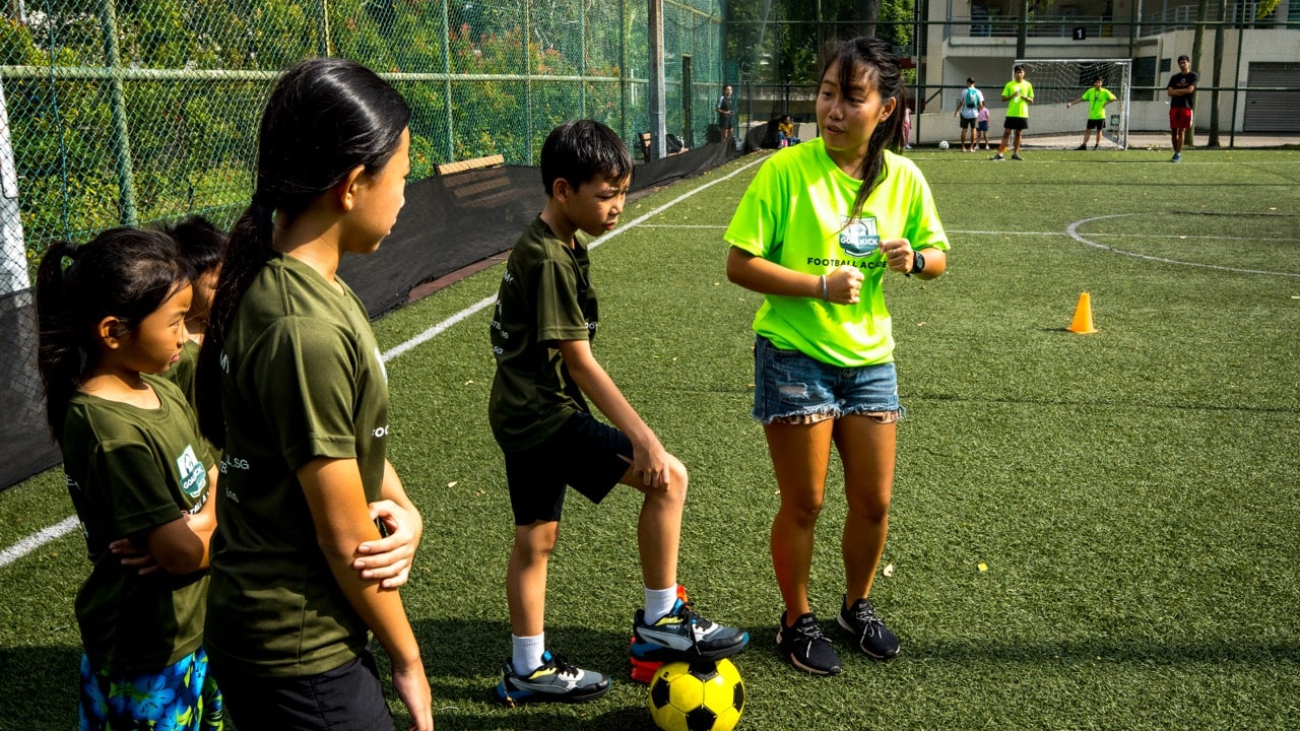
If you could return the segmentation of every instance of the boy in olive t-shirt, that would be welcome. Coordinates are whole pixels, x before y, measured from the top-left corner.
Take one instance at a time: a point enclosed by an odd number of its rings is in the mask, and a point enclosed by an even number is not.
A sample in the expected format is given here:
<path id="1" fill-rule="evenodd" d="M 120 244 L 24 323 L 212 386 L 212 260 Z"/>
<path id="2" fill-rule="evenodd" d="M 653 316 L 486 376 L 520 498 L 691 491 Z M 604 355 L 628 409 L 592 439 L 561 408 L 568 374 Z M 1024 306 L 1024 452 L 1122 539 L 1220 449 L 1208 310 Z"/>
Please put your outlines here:
<path id="1" fill-rule="evenodd" d="M 615 227 L 625 199 L 633 164 L 624 145 L 608 126 L 582 119 L 559 126 L 549 134 L 541 153 L 541 170 L 548 197 L 543 213 L 527 227 L 511 252 L 502 280 L 490 332 L 497 368 L 490 399 L 489 421 L 503 453 L 516 531 L 506 579 L 512 631 L 512 656 L 505 661 L 495 696 L 503 703 L 592 700 L 608 691 L 610 679 L 598 672 L 576 668 L 545 648 L 544 615 L 548 558 L 555 547 L 566 487 L 570 486 L 597 504 L 620 482 L 645 493 L 637 530 L 646 606 L 634 614 L 632 650 L 634 661 L 718 659 L 739 653 L 749 640 L 746 632 L 709 622 L 677 598 L 676 563 L 687 477 L 685 468 L 659 442 L 591 353 L 598 322 L 597 297 L 589 275 L 588 241 Z M 595 420 L 585 402 L 588 398 L 615 426 Z"/>

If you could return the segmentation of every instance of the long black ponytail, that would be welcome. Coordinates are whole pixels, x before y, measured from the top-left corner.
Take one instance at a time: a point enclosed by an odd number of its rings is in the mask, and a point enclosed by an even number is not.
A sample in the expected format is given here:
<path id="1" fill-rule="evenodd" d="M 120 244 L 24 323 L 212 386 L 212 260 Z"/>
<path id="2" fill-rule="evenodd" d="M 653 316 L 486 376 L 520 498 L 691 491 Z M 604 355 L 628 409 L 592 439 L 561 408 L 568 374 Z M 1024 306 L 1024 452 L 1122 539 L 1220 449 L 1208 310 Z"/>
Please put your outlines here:
<path id="1" fill-rule="evenodd" d="M 876 126 L 868 145 L 868 151 L 861 168 L 862 184 L 854 203 L 851 218 L 857 217 L 870 194 L 878 184 L 886 167 L 884 151 L 899 152 L 904 143 L 902 127 L 907 99 L 897 58 L 893 55 L 890 44 L 879 39 L 863 36 L 842 43 L 828 59 L 822 69 L 822 79 L 831 66 L 838 63 L 838 82 L 843 93 L 864 81 L 875 86 L 883 103 L 893 97 L 896 101 L 895 109 L 888 118 Z"/>
<path id="2" fill-rule="evenodd" d="M 255 188 L 251 203 L 232 229 L 202 347 L 197 376 L 197 405 L 201 431 L 212 443 L 223 447 L 225 438 L 219 387 L 222 352 L 228 330 L 244 293 L 273 252 L 274 226 L 287 226 L 317 198 L 344 180 L 359 165 L 374 173 L 394 154 L 411 115 L 407 104 L 393 87 L 360 63 L 344 59 L 320 58 L 300 62 L 287 70 L 271 92 L 260 124 Z"/>
<path id="3" fill-rule="evenodd" d="M 62 241 L 49 245 L 38 269 L 36 292 L 39 336 L 38 365 L 47 397 L 47 419 L 53 439 L 61 441 L 68 403 L 99 357 L 99 341 L 94 328 L 106 317 L 116 317 L 129 333 L 134 331 L 143 320 L 193 277 L 192 269 L 181 259 L 176 243 L 163 232 L 118 227 L 103 232 L 82 246 Z"/>

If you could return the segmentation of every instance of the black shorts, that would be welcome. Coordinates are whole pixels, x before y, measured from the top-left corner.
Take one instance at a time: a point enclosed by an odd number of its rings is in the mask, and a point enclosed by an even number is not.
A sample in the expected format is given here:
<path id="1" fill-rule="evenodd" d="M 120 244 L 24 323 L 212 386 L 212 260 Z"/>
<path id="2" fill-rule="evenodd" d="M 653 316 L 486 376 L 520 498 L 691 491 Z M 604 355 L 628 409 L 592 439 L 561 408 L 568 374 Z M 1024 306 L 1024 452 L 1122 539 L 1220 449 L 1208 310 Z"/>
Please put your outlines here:
<path id="1" fill-rule="evenodd" d="M 1004 129 L 1015 130 L 1027 130 L 1029 127 L 1027 118 L 1023 117 L 1015 117 L 1009 116 L 1005 118 Z"/>
<path id="2" fill-rule="evenodd" d="M 973 117 L 972 118 L 960 117 L 960 129 L 975 128 L 977 123 L 977 118 Z"/>
<path id="3" fill-rule="evenodd" d="M 1105 119 L 1088 119 L 1086 129 L 1091 130 L 1103 130 L 1105 127 Z"/>
<path id="4" fill-rule="evenodd" d="M 553 522 L 560 519 L 568 485 L 595 503 L 599 503 L 620 481 L 630 467 L 633 453 L 632 445 L 628 437 L 615 428 L 597 420 L 588 413 L 579 412 L 574 414 L 562 427 L 543 444 L 525 451 L 505 453 L 506 472 L 513 514 L 516 526 L 526 526 L 538 521 Z"/>
<path id="5" fill-rule="evenodd" d="M 373 656 L 368 651 L 339 667 L 316 675 L 280 678 L 252 677 L 238 671 L 225 671 L 210 659 L 210 667 L 221 689 L 226 710 L 242 731 L 311 731 L 326 728 L 342 731 L 394 731 L 394 724 L 384 697 Z"/>

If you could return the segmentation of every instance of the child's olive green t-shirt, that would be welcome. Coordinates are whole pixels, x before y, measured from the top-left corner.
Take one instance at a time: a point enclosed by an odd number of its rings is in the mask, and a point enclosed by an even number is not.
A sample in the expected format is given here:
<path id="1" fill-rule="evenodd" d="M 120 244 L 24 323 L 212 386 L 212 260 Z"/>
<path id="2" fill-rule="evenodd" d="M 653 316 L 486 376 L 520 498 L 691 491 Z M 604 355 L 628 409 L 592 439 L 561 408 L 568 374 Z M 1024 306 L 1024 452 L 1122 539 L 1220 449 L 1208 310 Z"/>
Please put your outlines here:
<path id="1" fill-rule="evenodd" d="M 587 237 L 578 231 L 573 248 L 557 238 L 539 216 L 528 226 L 512 250 L 503 273 L 490 331 L 491 343 L 497 364 L 489 405 L 489 420 L 497 441 L 504 451 L 521 451 L 540 445 L 578 411 L 589 411 L 582 394 L 566 367 L 555 341 L 595 339 L 598 320 L 597 296 L 590 280 Z"/>
<path id="2" fill-rule="evenodd" d="M 341 280 L 331 283 L 304 262 L 276 253 L 261 269 L 241 299 L 222 348 L 220 377 L 226 441 L 221 466 L 218 532 L 213 542 L 212 575 L 205 645 L 214 662 L 259 677 L 311 676 L 337 667 L 358 656 L 368 641 L 368 629 L 338 586 L 318 542 L 316 528 L 295 470 L 320 457 L 357 460 L 365 502 L 379 500 L 386 463 L 388 396 L 386 371 L 363 304 Z"/>
<path id="3" fill-rule="evenodd" d="M 202 638 L 208 574 L 205 570 L 177 576 L 162 570 L 143 576 L 108 551 L 109 542 L 128 537 L 143 547 L 151 530 L 201 510 L 209 497 L 208 470 L 213 460 L 200 436 L 193 413 L 176 385 L 154 376 L 143 376 L 161 401 L 158 409 L 147 409 L 78 392 L 70 399 L 61 441 L 66 483 L 80 521 L 93 568 L 74 601 L 85 651 L 95 668 L 125 675 L 160 670 L 198 649 Z"/>

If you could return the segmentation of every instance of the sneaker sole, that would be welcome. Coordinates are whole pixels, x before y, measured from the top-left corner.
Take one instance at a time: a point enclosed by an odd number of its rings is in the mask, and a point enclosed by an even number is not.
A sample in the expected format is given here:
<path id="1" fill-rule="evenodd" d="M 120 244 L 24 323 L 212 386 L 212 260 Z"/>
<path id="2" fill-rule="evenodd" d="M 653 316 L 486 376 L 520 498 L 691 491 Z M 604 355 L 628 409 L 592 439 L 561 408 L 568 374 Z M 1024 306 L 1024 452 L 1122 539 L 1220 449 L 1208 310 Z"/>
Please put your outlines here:
<path id="1" fill-rule="evenodd" d="M 648 642 L 634 641 L 630 651 L 633 658 L 638 661 L 661 662 L 667 662 L 700 660 L 713 661 L 729 658 L 739 654 L 748 646 L 749 636 L 746 631 L 740 637 L 739 641 L 732 645 L 706 650 L 695 648 L 687 650 L 679 650 Z"/>
<path id="2" fill-rule="evenodd" d="M 778 631 L 776 638 L 778 653 L 795 668 L 814 676 L 828 676 L 837 675 L 842 672 L 842 667 L 837 667 L 829 669 L 823 669 L 811 667 L 800 662 L 793 653 L 783 651 L 780 646 L 781 642 L 781 632 Z"/>
<path id="3" fill-rule="evenodd" d="M 851 625 L 841 615 L 836 619 L 840 627 L 854 638 L 855 643 L 862 652 L 869 657 L 876 660 L 887 660 L 897 656 L 898 652 L 896 649 L 892 654 L 879 655 L 871 652 L 861 645 L 857 637 L 857 633 Z"/>
<path id="4" fill-rule="evenodd" d="M 525 690 L 520 690 L 512 692 L 506 690 L 499 684 L 493 690 L 493 695 L 497 702 L 510 707 L 523 704 L 540 703 L 578 703 L 598 699 L 607 693 L 610 689 L 610 683 L 606 682 L 604 686 L 589 691 L 554 694 Z"/>

